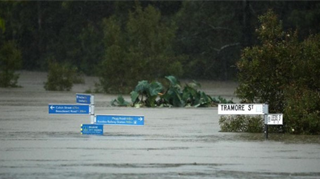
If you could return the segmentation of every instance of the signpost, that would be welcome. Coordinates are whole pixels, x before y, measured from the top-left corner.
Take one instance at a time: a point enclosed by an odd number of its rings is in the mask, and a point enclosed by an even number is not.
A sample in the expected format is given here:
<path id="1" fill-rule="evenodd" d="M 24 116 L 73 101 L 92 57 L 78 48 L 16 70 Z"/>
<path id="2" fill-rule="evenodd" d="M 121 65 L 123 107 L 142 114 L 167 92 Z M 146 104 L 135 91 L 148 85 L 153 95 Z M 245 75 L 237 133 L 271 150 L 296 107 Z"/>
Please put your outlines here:
<path id="1" fill-rule="evenodd" d="M 91 122 L 91 124 L 95 123 L 93 122 L 94 118 L 94 96 L 90 94 L 83 94 L 77 93 L 76 96 L 76 102 L 82 104 L 90 104 L 92 109 L 91 118 L 90 116 Z"/>
<path id="2" fill-rule="evenodd" d="M 96 115 L 95 118 L 95 122 L 96 124 L 111 125 L 128 125 L 139 126 L 143 126 L 144 124 L 144 116 L 137 116 L 133 115 L 129 116 L 123 115 Z"/>
<path id="3" fill-rule="evenodd" d="M 92 135 L 103 135 L 103 125 L 91 124 L 82 124 L 81 127 L 81 134 Z"/>
<path id="4" fill-rule="evenodd" d="M 130 115 L 132 116 L 124 115 L 95 115 L 94 108 L 94 96 L 90 94 L 76 94 L 76 103 L 80 104 L 48 104 L 48 114 L 59 114 L 82 115 L 90 115 L 91 124 L 81 124 L 81 134 L 98 135 L 103 135 L 103 125 L 123 125 L 140 126 L 144 126 L 144 116 Z"/>
<path id="5" fill-rule="evenodd" d="M 70 104 L 49 104 L 48 107 L 49 114 L 80 114 L 78 115 L 87 114 L 91 114 L 93 111 L 90 105 L 86 105 Z"/>

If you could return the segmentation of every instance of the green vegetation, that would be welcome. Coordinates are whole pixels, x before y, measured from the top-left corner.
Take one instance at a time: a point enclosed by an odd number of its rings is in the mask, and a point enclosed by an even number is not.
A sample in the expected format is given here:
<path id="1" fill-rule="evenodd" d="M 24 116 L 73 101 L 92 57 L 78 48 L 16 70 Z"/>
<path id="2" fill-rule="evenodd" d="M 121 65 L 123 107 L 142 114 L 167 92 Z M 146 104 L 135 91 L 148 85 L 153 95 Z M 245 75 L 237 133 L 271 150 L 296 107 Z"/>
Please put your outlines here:
<path id="1" fill-rule="evenodd" d="M 134 12 L 129 12 L 128 19 L 124 28 L 121 27 L 121 22 L 114 16 L 104 20 L 106 52 L 99 69 L 100 84 L 105 92 L 112 93 L 126 93 L 130 91 L 139 80 L 143 78 L 148 80 L 160 77 L 168 74 L 181 75 L 183 72 L 182 67 L 180 62 L 182 58 L 174 55 L 171 47 L 175 34 L 176 26 L 173 24 L 166 24 L 161 21 L 161 16 L 160 11 L 151 6 L 147 6 L 144 10 L 139 4 L 136 4 Z"/>
<path id="2" fill-rule="evenodd" d="M 291 66 L 291 70 L 292 78 L 289 82 L 288 85 L 284 91 L 284 95 L 285 103 L 284 107 L 285 121 L 285 130 L 291 133 L 302 134 L 320 134 L 320 84 L 319 80 L 320 72 L 320 35 L 314 35 L 316 36 L 311 36 L 300 44 L 300 53 L 295 62 Z"/>
<path id="3" fill-rule="evenodd" d="M 320 92 L 319 94 L 320 84 L 318 78 L 320 74 L 320 52 L 320 35 L 313 35 L 302 42 L 299 42 L 297 32 L 288 31 L 284 31 L 281 23 L 274 12 L 270 11 L 259 18 L 261 25 L 257 30 L 258 36 L 262 45 L 257 45 L 243 50 L 241 58 L 237 65 L 239 72 L 239 86 L 236 93 L 243 101 L 253 103 L 269 103 L 269 113 L 284 113 L 284 130 L 289 133 L 306 134 L 319 134 L 320 128 Z"/>
<path id="4" fill-rule="evenodd" d="M 55 91 L 62 91 L 67 90 L 65 91 L 70 91 L 74 83 L 83 83 L 83 79 L 79 78 L 77 72 L 77 68 L 65 63 L 61 64 L 56 62 L 50 61 L 49 64 L 49 70 L 47 78 L 47 82 L 44 83 L 44 87 L 46 90 Z"/>
<path id="5" fill-rule="evenodd" d="M 234 103 L 230 100 L 227 100 L 219 96 L 218 98 L 213 98 L 203 92 L 197 89 L 200 88 L 200 84 L 194 81 L 187 84 L 182 88 L 180 82 L 173 76 L 165 76 L 167 86 L 161 83 L 156 81 L 149 83 L 147 80 L 139 81 L 134 91 L 130 93 L 132 103 L 126 102 L 122 96 L 120 96 L 112 102 L 112 105 L 117 106 L 130 106 L 139 107 L 143 106 L 150 107 L 192 107 L 204 107 L 215 106 L 219 103 Z"/>
<path id="6" fill-rule="evenodd" d="M 240 115 L 238 116 L 221 116 L 220 121 L 219 119 L 219 124 L 221 128 L 221 132 L 244 132 L 259 133 L 263 131 L 264 123 L 261 116 L 250 116 Z"/>
<path id="7" fill-rule="evenodd" d="M 118 76 L 125 78 L 134 78 L 129 73 L 138 78 L 122 83 L 122 89 L 132 89 L 139 79 L 156 79 L 168 75 L 173 75 L 189 79 L 234 80 L 237 74 L 236 62 L 240 59 L 240 53 L 243 48 L 253 46 L 259 43 L 254 33 L 256 27 L 259 22 L 258 16 L 272 8 L 282 21 L 284 29 L 297 28 L 299 32 L 299 39 L 306 39 L 310 33 L 315 34 L 319 32 L 319 16 L 320 2 L 314 1 L 177 1 L 142 1 L 136 6 L 137 1 L 15 1 L 0 1 L 0 29 L 6 26 L 0 38 L 1 46 L 6 41 L 15 41 L 21 53 L 23 70 L 47 70 L 46 59 L 52 56 L 75 66 L 87 75 L 98 75 L 103 78 L 102 83 L 108 83 L 105 88 L 113 83 L 112 78 L 100 71 L 101 64 L 107 65 L 116 61 L 115 67 L 122 65 L 125 73 L 116 70 L 109 72 L 113 77 Z M 112 37 L 123 40 L 120 46 L 116 47 L 119 43 L 113 43 Z M 125 55 L 123 62 L 117 59 L 116 54 Z M 130 64 L 140 69 L 127 68 Z M 121 79 L 116 79 L 115 85 L 120 84 Z M 115 32 L 115 28 L 119 28 L 119 36 Z M 117 91 L 114 87 L 105 91 Z M 112 49 L 117 49 L 112 55 Z M 136 76 L 141 74 L 142 78 Z"/>
<path id="8" fill-rule="evenodd" d="M 17 87 L 17 81 L 20 75 L 15 73 L 16 70 L 20 69 L 22 63 L 21 58 L 21 53 L 18 49 L 15 42 L 11 41 L 7 42 L 5 42 L 1 45 L 0 50 L 0 87 Z"/>

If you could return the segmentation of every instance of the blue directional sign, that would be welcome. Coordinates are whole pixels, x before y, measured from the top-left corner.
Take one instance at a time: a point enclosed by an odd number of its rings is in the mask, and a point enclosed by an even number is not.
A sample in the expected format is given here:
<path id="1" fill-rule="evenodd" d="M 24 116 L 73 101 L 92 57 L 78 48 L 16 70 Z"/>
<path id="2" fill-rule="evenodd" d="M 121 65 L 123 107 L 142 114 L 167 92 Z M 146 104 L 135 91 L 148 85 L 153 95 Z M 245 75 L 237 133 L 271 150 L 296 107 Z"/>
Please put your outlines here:
<path id="1" fill-rule="evenodd" d="M 90 135 L 103 135 L 103 125 L 91 124 L 82 124 L 81 127 L 81 134 Z"/>
<path id="2" fill-rule="evenodd" d="M 97 115 L 96 114 L 95 119 L 96 124 L 111 125 L 129 125 L 140 126 L 144 125 L 144 116 L 133 116 L 115 115 Z"/>
<path id="3" fill-rule="evenodd" d="M 68 104 L 49 104 L 48 107 L 49 114 L 90 114 L 91 110 L 91 109 L 90 105 L 86 105 Z"/>
<path id="4" fill-rule="evenodd" d="M 92 99 L 91 101 L 91 99 L 92 95 L 86 94 L 76 94 L 76 103 L 89 104 L 91 104 Z"/>

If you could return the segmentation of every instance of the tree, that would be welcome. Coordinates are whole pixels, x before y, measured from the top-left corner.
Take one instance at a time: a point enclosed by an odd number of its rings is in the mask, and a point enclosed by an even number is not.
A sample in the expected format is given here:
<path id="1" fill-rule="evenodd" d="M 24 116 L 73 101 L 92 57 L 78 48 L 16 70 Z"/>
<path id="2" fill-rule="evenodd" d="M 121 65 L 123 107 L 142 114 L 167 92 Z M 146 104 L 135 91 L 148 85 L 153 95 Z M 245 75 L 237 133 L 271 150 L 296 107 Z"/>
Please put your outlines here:
<path id="1" fill-rule="evenodd" d="M 292 79 L 288 85 L 285 92 L 285 102 L 284 111 L 285 115 L 286 127 L 287 131 L 293 133 L 316 134 L 320 134 L 320 84 L 319 80 L 320 72 L 320 34 L 312 35 L 308 38 L 303 41 L 300 45 L 300 52 L 299 59 L 294 62 L 294 64 L 291 64 L 292 75 Z"/>
<path id="2" fill-rule="evenodd" d="M 261 45 L 257 45 L 252 47 L 246 48 L 242 51 L 241 59 L 237 64 L 239 71 L 238 75 L 240 84 L 236 92 L 239 97 L 245 101 L 252 102 L 269 103 L 270 112 L 279 112 L 283 111 L 283 107 L 284 95 L 283 91 L 287 85 L 290 79 L 290 70 L 288 65 L 292 59 L 295 59 L 298 54 L 297 37 L 295 33 L 287 33 L 283 31 L 281 22 L 279 22 L 275 13 L 269 10 L 265 15 L 260 16 L 260 26 L 257 30 L 258 37 L 261 42 Z"/>
<path id="3" fill-rule="evenodd" d="M 295 133 L 318 134 L 320 130 L 320 105 L 318 105 L 320 101 L 320 84 L 317 79 L 320 74 L 320 56 L 319 49 L 320 51 L 319 35 L 312 36 L 302 42 L 299 42 L 297 32 L 289 31 L 284 31 L 281 22 L 273 11 L 269 11 L 259 18 L 261 24 L 257 31 L 258 37 L 260 41 L 260 45 L 246 48 L 242 51 L 241 59 L 237 64 L 239 71 L 239 86 L 236 91 L 237 96 L 246 102 L 255 103 L 269 103 L 269 113 L 284 113 L 284 124 L 286 131 Z"/>
<path id="4" fill-rule="evenodd" d="M 242 2 L 229 2 L 207 1 L 184 1 L 181 9 L 176 15 L 175 20 L 178 26 L 175 50 L 181 53 L 189 56 L 189 58 L 184 65 L 189 72 L 190 73 L 184 75 L 189 78 L 214 79 L 226 80 L 231 79 L 235 76 L 236 69 L 232 67 L 239 57 L 240 48 L 242 44 L 241 39 L 242 35 L 241 26 L 241 22 L 239 19 L 242 13 Z"/>
<path id="5" fill-rule="evenodd" d="M 129 13 L 127 22 L 122 25 L 120 21 L 114 16 L 104 21 L 105 33 L 105 56 L 100 66 L 100 83 L 105 92 L 129 92 L 140 79 L 149 80 L 167 75 L 176 75 L 178 76 L 182 74 L 182 69 L 180 61 L 183 57 L 176 56 L 173 51 L 172 47 L 172 43 L 175 36 L 175 32 L 176 28 L 174 24 L 167 24 L 161 21 L 161 13 L 152 6 L 150 5 L 143 9 L 138 3 L 134 11 Z"/>
<path id="6" fill-rule="evenodd" d="M 1 44 L 0 51 L 0 87 L 17 87 L 17 81 L 19 77 L 19 74 L 15 74 L 15 71 L 21 68 L 21 53 L 19 49 L 17 48 L 16 43 L 12 41 L 8 41 Z"/>

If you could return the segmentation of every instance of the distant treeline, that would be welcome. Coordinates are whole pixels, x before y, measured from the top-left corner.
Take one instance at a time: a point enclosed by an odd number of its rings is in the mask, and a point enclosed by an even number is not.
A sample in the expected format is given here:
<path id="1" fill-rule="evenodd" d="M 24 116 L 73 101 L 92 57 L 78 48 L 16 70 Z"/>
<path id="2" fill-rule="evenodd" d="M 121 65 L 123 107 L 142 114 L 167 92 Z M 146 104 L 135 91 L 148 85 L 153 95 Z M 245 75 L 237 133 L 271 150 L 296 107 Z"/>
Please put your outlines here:
<path id="1" fill-rule="evenodd" d="M 148 59 L 138 64 L 141 68 L 139 72 L 143 71 L 143 66 L 154 70 L 154 74 L 145 73 L 153 77 L 169 75 L 170 69 L 163 73 L 163 71 L 171 61 L 175 63 L 172 67 L 172 71 L 179 71 L 178 75 L 185 78 L 202 79 L 227 80 L 234 79 L 237 73 L 236 63 L 240 58 L 241 50 L 246 47 L 255 46 L 258 42 L 255 31 L 258 25 L 258 17 L 271 9 L 277 14 L 282 23 L 284 29 L 298 29 L 299 39 L 304 39 L 310 35 L 318 33 L 320 29 L 320 2 L 314 1 L 251 1 L 244 0 L 240 1 L 108 1 L 0 1 L 0 23 L 1 29 L 0 42 L 1 46 L 8 42 L 14 42 L 21 53 L 22 61 L 22 69 L 29 70 L 48 70 L 48 62 L 53 61 L 71 64 L 87 75 L 97 75 L 102 63 L 106 64 L 117 63 L 108 59 L 120 59 L 122 54 L 126 54 L 125 59 L 134 58 L 141 58 Z M 141 8 L 140 15 L 136 8 Z M 118 63 L 128 63 L 124 60 Z M 161 31 L 154 30 L 160 27 Z M 121 44 L 127 46 L 121 48 Z M 156 61 L 160 63 L 152 63 Z"/>

